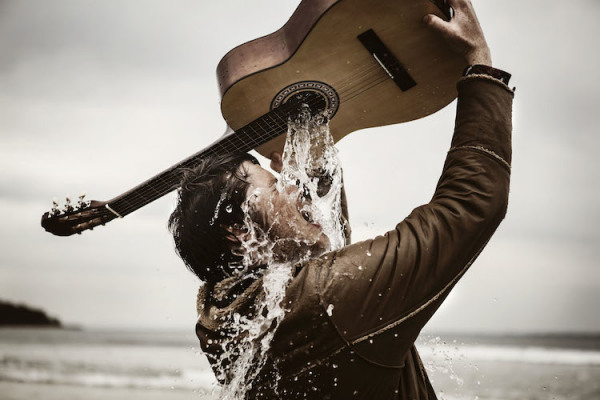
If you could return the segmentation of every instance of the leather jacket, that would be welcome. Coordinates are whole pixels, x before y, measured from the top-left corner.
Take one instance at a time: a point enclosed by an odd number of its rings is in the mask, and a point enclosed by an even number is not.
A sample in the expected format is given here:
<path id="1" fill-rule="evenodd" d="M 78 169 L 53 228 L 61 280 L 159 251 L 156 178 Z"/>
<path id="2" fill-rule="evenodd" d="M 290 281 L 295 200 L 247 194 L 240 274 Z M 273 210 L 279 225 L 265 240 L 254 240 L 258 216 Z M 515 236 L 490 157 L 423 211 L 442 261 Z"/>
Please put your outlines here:
<path id="1" fill-rule="evenodd" d="M 275 332 L 268 355 L 269 359 L 247 398 L 330 399 L 436 399 L 414 343 L 423 327 L 484 248 L 506 213 L 508 201 L 511 154 L 511 115 L 513 92 L 500 81 L 481 75 L 472 75 L 459 80 L 456 123 L 452 143 L 433 197 L 429 203 L 417 208 L 393 230 L 373 239 L 353 244 L 305 262 L 296 272 L 287 288 L 284 300 L 286 313 Z M 218 365 L 219 343 L 232 313 L 249 314 L 262 294 L 260 278 L 236 289 L 229 285 L 227 290 L 239 290 L 234 301 L 224 304 L 215 300 L 215 290 L 202 289 L 199 294 L 199 314 L 196 330 L 203 349 L 214 367 Z"/>

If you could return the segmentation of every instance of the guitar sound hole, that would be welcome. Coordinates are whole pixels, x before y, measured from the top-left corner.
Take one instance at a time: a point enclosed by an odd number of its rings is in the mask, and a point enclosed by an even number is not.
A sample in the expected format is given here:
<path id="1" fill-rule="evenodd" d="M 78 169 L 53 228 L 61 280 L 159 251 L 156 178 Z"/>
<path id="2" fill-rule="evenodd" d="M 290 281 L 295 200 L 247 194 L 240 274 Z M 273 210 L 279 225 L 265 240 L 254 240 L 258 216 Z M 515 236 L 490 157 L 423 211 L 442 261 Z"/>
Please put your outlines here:
<path id="1" fill-rule="evenodd" d="M 288 101 L 292 98 L 298 96 L 302 96 L 302 93 L 310 92 L 318 94 L 325 102 L 325 114 L 330 119 L 335 115 L 339 107 L 339 97 L 334 88 L 322 82 L 314 81 L 301 81 L 289 85 L 280 91 L 273 99 L 271 103 L 271 110 L 280 106 Z"/>

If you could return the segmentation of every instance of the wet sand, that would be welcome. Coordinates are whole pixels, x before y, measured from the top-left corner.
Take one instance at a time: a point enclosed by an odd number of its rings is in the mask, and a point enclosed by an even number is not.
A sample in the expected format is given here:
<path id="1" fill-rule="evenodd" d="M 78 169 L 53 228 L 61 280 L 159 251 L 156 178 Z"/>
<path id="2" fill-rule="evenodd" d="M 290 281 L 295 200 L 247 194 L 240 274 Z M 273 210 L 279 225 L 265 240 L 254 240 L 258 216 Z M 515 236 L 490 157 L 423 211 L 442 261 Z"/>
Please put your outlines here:
<path id="1" fill-rule="evenodd" d="M 567 400 L 600 400 L 600 366 L 541 364 L 514 362 L 479 361 L 475 365 L 465 360 L 442 365 L 438 364 L 438 369 L 428 372 L 439 400 Z M 218 400 L 218 395 L 186 389 L 154 389 L 77 386 L 50 384 L 0 382 L 0 399 L 5 400 L 29 400 L 33 399 L 56 400 L 181 400 L 185 399 Z"/>
<path id="2" fill-rule="evenodd" d="M 30 400 L 34 399 L 53 400 L 105 400 L 109 399 L 120 400 L 188 400 L 192 399 L 207 400 L 216 400 L 217 397 L 203 393 L 194 392 L 189 390 L 142 389 L 132 388 L 113 388 L 81 386 L 74 386 L 55 384 L 32 384 L 5 382 L 0 382 L 0 398 L 3 400 Z"/>
<path id="3" fill-rule="evenodd" d="M 547 364 L 536 364 L 517 362 L 479 361 L 473 363 L 465 360 L 446 364 L 436 371 L 430 371 L 429 375 L 439 400 L 469 399 L 488 400 L 600 400 L 600 366 Z"/>

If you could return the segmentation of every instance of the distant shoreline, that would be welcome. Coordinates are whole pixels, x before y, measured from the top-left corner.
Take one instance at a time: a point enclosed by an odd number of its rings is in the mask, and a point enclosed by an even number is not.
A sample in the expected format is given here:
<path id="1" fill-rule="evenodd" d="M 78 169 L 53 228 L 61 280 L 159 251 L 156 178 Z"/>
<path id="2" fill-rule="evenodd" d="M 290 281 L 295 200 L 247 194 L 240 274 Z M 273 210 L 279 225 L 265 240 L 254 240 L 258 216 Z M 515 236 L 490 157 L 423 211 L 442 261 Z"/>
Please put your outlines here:
<path id="1" fill-rule="evenodd" d="M 31 307 L 23 304 L 15 304 L 4 300 L 0 300 L 0 327 L 33 328 L 41 328 L 45 327 L 52 328 L 64 328 L 63 324 L 56 318 L 48 316 L 46 312 L 40 309 Z"/>

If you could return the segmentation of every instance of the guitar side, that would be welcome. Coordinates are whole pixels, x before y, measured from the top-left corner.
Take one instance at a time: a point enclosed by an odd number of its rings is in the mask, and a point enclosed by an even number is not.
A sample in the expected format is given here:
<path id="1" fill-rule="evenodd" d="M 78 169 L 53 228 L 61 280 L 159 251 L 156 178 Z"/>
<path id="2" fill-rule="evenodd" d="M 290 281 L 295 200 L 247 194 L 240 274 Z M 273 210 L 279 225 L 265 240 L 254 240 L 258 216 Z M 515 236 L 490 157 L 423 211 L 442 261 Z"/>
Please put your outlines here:
<path id="1" fill-rule="evenodd" d="M 228 53 L 220 63 L 217 72 L 222 93 L 221 109 L 227 124 L 235 130 L 268 111 L 279 94 L 286 88 L 293 90 L 312 90 L 296 87 L 298 83 L 323 84 L 333 93 L 331 101 L 337 100 L 336 110 L 330 121 L 330 128 L 334 139 L 338 141 L 349 133 L 364 128 L 394 124 L 413 120 L 432 114 L 450 103 L 456 96 L 455 84 L 465 65 L 463 60 L 448 49 L 440 38 L 421 22 L 426 14 L 445 15 L 429 0 L 341 0 L 336 2 L 329 0 L 304 0 L 287 23 L 275 33 L 239 46 Z M 403 91 L 390 76 L 389 72 L 357 37 L 371 29 L 376 36 L 398 60 L 417 85 Z M 282 150 L 285 138 L 279 137 L 257 148 L 262 155 L 269 157 L 272 152 Z M 234 68 L 233 60 L 239 67 Z"/>

